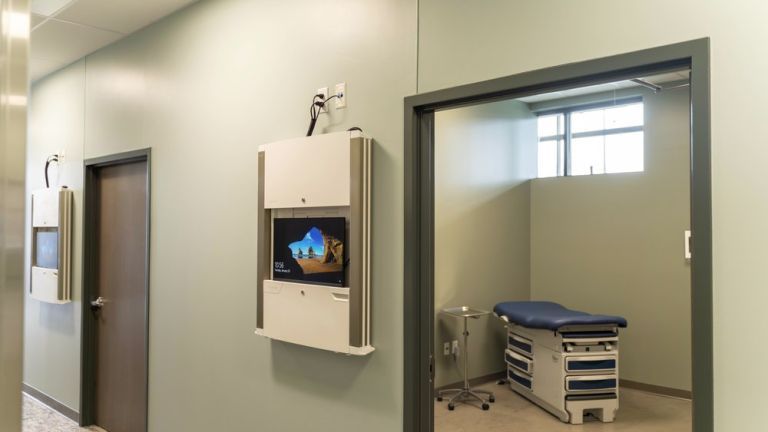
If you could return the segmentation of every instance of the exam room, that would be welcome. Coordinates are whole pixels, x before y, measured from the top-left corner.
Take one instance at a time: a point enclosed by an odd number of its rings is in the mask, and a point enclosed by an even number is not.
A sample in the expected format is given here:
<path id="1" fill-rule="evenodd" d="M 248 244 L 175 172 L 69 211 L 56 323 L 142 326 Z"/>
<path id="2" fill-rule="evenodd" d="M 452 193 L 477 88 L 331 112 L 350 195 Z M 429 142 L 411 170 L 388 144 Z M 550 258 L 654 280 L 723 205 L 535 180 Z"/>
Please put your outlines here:
<path id="1" fill-rule="evenodd" d="M 508 323 L 492 312 L 497 305 L 507 302 L 547 301 L 571 310 L 626 319 L 627 327 L 617 325 L 618 337 L 606 345 L 617 355 L 618 387 L 600 392 L 616 395 L 615 405 L 594 404 L 616 414 L 611 425 L 601 422 L 602 414 L 585 405 L 583 430 L 610 426 L 610 430 L 691 431 L 691 269 L 686 254 L 686 231 L 690 229 L 690 98 L 687 69 L 615 82 L 435 112 L 434 279 L 435 430 L 441 432 L 469 430 L 573 430 L 573 422 L 544 407 L 546 400 L 509 385 L 508 366 Z M 471 388 L 487 392 L 450 401 L 458 393 L 444 390 L 464 388 L 464 368 Z M 467 318 L 467 346 L 464 342 L 464 316 L 454 308 L 478 309 L 478 315 Z M 561 379 L 559 392 L 589 400 L 589 393 L 564 392 Z M 514 305 L 525 312 L 525 302 Z"/>

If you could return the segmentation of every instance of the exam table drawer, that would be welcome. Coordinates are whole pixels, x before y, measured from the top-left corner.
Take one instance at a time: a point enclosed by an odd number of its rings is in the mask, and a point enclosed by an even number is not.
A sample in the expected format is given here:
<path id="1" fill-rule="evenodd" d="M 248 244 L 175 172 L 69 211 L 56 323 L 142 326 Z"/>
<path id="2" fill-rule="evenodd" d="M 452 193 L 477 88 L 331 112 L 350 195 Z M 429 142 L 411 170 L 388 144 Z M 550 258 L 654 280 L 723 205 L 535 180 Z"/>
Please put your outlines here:
<path id="1" fill-rule="evenodd" d="M 530 359 L 511 350 L 507 349 L 505 352 L 505 360 L 508 365 L 528 374 L 533 374 L 533 361 Z"/>
<path id="2" fill-rule="evenodd" d="M 565 358 L 565 366 L 566 372 L 576 373 L 597 372 L 612 372 L 616 370 L 617 364 L 617 358 L 614 354 L 610 356 L 573 356 Z"/>
<path id="3" fill-rule="evenodd" d="M 531 356 L 533 355 L 533 342 L 530 340 L 509 332 L 508 339 L 508 344 L 509 348 L 521 353 Z"/>
<path id="4" fill-rule="evenodd" d="M 529 375 L 519 371 L 511 367 L 507 367 L 507 376 L 510 382 L 514 382 L 532 391 L 533 382 L 533 378 Z"/>
<path id="5" fill-rule="evenodd" d="M 576 376 L 566 377 L 565 385 L 568 392 L 589 392 L 614 390 L 617 388 L 618 380 L 616 375 L 592 375 L 590 376 Z"/>

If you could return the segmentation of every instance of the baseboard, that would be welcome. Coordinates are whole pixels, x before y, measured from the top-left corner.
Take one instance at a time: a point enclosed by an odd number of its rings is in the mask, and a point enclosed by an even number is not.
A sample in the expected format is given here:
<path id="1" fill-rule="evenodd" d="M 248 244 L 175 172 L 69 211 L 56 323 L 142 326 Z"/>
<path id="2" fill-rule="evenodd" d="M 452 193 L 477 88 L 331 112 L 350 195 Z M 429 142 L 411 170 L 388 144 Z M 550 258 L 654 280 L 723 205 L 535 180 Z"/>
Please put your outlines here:
<path id="1" fill-rule="evenodd" d="M 23 392 L 47 406 L 79 424 L 80 418 L 80 413 L 49 396 L 37 389 L 23 382 Z"/>
<path id="2" fill-rule="evenodd" d="M 475 378 L 471 378 L 469 381 L 470 386 L 473 387 L 483 384 L 493 380 L 506 379 L 506 371 L 502 371 L 494 373 Z M 448 384 L 435 388 L 436 391 L 448 389 L 453 388 L 463 387 L 463 381 L 459 381 L 457 382 Z"/>
<path id="3" fill-rule="evenodd" d="M 692 392 L 687 390 L 678 389 L 642 383 L 630 380 L 620 379 L 620 386 L 628 388 L 661 395 L 685 399 L 692 399 Z"/>

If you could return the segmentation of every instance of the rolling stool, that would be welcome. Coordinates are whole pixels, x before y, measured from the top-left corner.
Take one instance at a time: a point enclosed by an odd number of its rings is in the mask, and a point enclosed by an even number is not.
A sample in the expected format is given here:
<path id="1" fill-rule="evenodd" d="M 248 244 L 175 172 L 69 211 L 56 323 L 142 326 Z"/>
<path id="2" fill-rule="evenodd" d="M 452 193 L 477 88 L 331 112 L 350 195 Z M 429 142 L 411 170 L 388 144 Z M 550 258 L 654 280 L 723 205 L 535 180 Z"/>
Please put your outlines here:
<path id="1" fill-rule="evenodd" d="M 491 314 L 490 312 L 464 306 L 445 309 L 441 313 L 459 318 L 463 318 L 463 344 L 462 355 L 464 356 L 463 375 L 464 384 L 462 388 L 439 390 L 436 400 L 441 402 L 446 394 L 456 394 L 448 401 L 448 409 L 452 411 L 455 407 L 455 403 L 466 403 L 472 399 L 480 401 L 483 410 L 487 410 L 491 407 L 488 402 L 492 403 L 496 401 L 493 392 L 472 389 L 469 384 L 468 371 L 468 365 L 469 361 L 468 354 L 468 318 L 477 319 L 482 316 Z M 487 401 L 479 395 L 488 395 Z"/>

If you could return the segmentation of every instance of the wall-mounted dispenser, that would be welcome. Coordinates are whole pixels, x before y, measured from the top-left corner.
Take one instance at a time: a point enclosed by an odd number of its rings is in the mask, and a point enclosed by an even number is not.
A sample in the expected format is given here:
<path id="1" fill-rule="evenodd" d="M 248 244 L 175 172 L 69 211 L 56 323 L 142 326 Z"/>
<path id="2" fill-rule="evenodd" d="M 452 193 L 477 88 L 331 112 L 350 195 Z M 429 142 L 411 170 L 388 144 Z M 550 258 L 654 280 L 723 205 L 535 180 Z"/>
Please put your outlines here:
<path id="1" fill-rule="evenodd" d="M 49 188 L 33 191 L 31 200 L 32 236 L 30 280 L 30 293 L 31 297 L 44 302 L 61 304 L 70 302 L 71 236 L 73 192 L 65 187 L 58 189 Z"/>
<path id="2" fill-rule="evenodd" d="M 356 130 L 293 139 L 264 145 L 259 147 L 258 230 L 259 234 L 257 280 L 257 334 L 273 339 L 351 355 L 365 355 L 374 351 L 370 337 L 371 151 L 371 139 Z"/>

